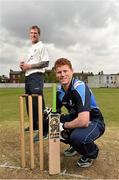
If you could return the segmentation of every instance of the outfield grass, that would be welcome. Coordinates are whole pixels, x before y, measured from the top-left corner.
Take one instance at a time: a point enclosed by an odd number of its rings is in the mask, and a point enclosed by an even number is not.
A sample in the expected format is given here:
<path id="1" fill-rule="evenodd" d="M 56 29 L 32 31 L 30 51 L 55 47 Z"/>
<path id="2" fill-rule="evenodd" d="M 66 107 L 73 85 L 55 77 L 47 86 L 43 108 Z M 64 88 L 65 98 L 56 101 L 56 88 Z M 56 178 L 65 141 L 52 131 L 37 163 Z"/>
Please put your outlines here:
<path id="1" fill-rule="evenodd" d="M 96 98 L 98 106 L 99 106 L 104 116 L 106 124 L 110 126 L 111 126 L 115 125 L 113 126 L 119 125 L 119 89 L 115 88 L 117 89 L 109 88 L 102 88 L 98 89 L 92 89 L 93 92 Z"/>
<path id="2" fill-rule="evenodd" d="M 99 88 L 101 89 L 92 89 L 93 92 L 96 98 L 98 106 L 99 106 L 103 113 L 105 120 L 105 121 L 108 126 L 112 126 L 112 125 L 116 126 L 118 124 L 119 126 L 119 89 L 103 88 Z M 24 89 L 20 88 L 7 88 L 5 89 L 0 89 L 0 121 L 18 121 L 19 117 L 19 96 L 24 93 Z M 44 91 L 46 105 L 51 107 L 52 103 L 52 89 L 50 88 L 45 88 Z"/>
<path id="3" fill-rule="evenodd" d="M 78 153 L 76 156 L 68 158 L 63 155 L 64 150 L 67 148 L 67 145 L 63 143 L 60 143 L 61 147 L 60 149 L 61 151 L 61 172 L 64 172 L 65 169 L 67 174 L 71 174 L 78 175 L 84 177 L 83 179 L 98 179 L 96 178 L 103 179 L 118 179 L 119 175 L 119 169 L 118 165 L 119 159 L 119 133 L 118 129 L 119 123 L 119 110 L 118 112 L 119 104 L 119 89 L 99 88 L 101 89 L 91 89 L 95 95 L 98 105 L 101 109 L 105 118 L 107 126 L 106 130 L 103 136 L 96 141 L 97 145 L 99 146 L 100 152 L 97 160 L 93 164 L 90 168 L 80 168 L 76 165 L 77 159 L 78 161 L 80 155 Z M 0 138 L 0 165 L 6 164 L 12 167 L 17 167 L 21 166 L 20 156 L 19 127 L 19 96 L 24 93 L 24 89 L 8 88 L 10 89 L 0 89 Z M 30 162 L 29 147 L 29 133 L 25 133 L 26 162 L 28 169 L 18 169 L 0 168 L 0 179 L 60 179 L 76 179 L 76 176 L 73 177 L 69 176 L 54 175 L 53 177 L 48 175 L 48 173 L 39 173 L 39 153 L 38 144 L 34 144 L 35 160 L 35 169 L 31 171 L 29 163 Z M 52 90 L 53 89 L 49 88 L 44 89 L 46 105 L 50 107 L 52 106 Z M 48 171 L 48 140 L 44 140 L 44 160 L 45 170 Z M 26 125 L 29 125 L 26 117 Z M 81 177 L 77 179 L 82 179 Z"/>

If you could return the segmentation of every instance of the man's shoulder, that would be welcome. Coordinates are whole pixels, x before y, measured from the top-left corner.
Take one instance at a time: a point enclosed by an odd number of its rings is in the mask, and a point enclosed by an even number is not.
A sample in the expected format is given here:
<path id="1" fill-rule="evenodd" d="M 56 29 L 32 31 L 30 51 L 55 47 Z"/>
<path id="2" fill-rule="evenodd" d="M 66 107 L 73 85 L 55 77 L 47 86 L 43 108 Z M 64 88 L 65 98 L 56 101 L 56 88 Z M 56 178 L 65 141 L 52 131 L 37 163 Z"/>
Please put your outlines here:
<path id="1" fill-rule="evenodd" d="M 58 100 L 59 98 L 61 102 L 62 100 L 65 95 L 65 91 L 63 90 L 61 85 L 58 85 L 57 88 L 57 94 Z"/>
<path id="2" fill-rule="evenodd" d="M 32 47 L 36 48 L 40 47 L 44 47 L 45 45 L 42 41 L 38 41 L 38 42 L 32 45 Z"/>
<path id="3" fill-rule="evenodd" d="M 61 84 L 58 84 L 57 88 L 57 92 L 61 92 L 62 91 L 62 87 Z"/>
<path id="4" fill-rule="evenodd" d="M 38 42 L 32 46 L 31 50 L 35 52 L 36 52 L 40 51 L 41 53 L 42 49 L 46 48 L 46 47 L 42 41 L 40 41 Z"/>
<path id="5" fill-rule="evenodd" d="M 82 81 L 77 79 L 74 79 L 73 83 L 73 87 L 74 89 L 78 89 L 80 87 L 84 87 L 85 85 L 86 84 Z"/>
<path id="6" fill-rule="evenodd" d="M 40 41 L 35 45 L 38 47 L 44 47 L 44 43 L 41 41 Z"/>

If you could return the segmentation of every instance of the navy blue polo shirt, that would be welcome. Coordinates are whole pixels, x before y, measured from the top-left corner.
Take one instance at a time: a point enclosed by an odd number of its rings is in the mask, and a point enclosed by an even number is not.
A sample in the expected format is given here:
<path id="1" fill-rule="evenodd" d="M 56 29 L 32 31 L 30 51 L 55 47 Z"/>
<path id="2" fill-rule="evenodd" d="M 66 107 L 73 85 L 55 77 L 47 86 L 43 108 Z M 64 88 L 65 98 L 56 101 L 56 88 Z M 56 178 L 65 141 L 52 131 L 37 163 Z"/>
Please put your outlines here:
<path id="1" fill-rule="evenodd" d="M 66 92 L 61 85 L 60 87 L 59 85 L 57 92 L 57 110 L 60 111 L 61 107 L 64 106 L 65 106 L 68 111 L 72 116 L 72 117 L 76 118 L 77 117 L 79 113 L 87 111 L 91 112 L 90 113 L 90 117 L 91 117 L 90 121 L 94 116 L 94 118 L 99 116 L 99 117 L 103 118 L 101 113 L 96 103 L 96 101 L 92 92 L 86 84 L 82 81 L 73 78 L 71 82 L 68 90 Z"/>

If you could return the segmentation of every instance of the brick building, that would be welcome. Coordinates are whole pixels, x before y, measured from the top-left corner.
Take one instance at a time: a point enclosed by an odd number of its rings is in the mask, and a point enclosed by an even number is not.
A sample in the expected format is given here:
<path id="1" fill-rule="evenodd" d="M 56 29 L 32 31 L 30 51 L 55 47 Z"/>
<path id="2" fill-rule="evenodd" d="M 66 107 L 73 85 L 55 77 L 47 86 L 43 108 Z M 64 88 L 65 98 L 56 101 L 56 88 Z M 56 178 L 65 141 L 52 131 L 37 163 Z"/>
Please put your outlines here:
<path id="1" fill-rule="evenodd" d="M 22 74 L 24 74 L 20 71 L 16 71 L 10 70 L 9 77 L 9 82 L 12 83 L 21 83 L 22 78 Z"/>

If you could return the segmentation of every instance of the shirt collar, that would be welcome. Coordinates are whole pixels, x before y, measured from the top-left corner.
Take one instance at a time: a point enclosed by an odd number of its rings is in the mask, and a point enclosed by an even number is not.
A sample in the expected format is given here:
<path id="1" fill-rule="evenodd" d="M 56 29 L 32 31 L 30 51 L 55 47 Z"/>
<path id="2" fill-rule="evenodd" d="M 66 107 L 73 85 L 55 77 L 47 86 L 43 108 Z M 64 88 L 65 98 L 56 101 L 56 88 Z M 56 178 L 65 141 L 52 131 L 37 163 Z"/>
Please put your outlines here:
<path id="1" fill-rule="evenodd" d="M 67 91 L 64 90 L 63 86 L 61 86 L 61 89 L 65 92 L 69 91 L 70 90 L 71 90 L 73 83 L 74 85 L 74 80 L 75 80 L 73 76 L 72 79 L 70 83 L 69 87 Z"/>

